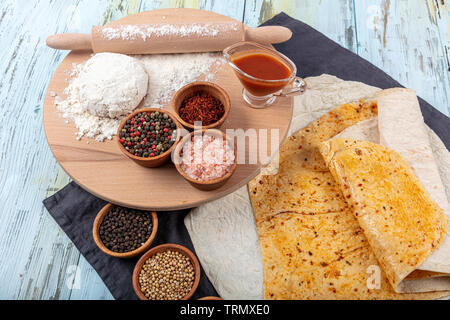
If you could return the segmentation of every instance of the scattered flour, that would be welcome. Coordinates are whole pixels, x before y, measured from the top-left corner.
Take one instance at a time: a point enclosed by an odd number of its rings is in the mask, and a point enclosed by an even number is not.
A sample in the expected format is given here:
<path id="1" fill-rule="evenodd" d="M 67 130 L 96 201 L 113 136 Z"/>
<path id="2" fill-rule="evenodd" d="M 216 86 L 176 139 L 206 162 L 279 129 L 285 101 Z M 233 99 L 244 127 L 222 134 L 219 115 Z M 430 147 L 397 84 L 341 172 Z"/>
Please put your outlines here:
<path id="1" fill-rule="evenodd" d="M 211 24 L 207 23 L 203 24 L 162 24 L 154 25 L 124 25 L 112 27 L 104 27 L 101 31 L 106 40 L 114 40 L 118 39 L 125 40 L 136 40 L 140 38 L 145 41 L 149 38 L 154 37 L 171 36 L 188 37 L 192 36 L 203 37 L 216 37 L 220 32 L 235 31 L 240 28 L 239 24 L 226 22 L 224 23 L 219 23 Z"/>
<path id="2" fill-rule="evenodd" d="M 143 55 L 134 57 L 141 61 L 150 77 L 150 85 L 148 93 L 144 101 L 144 106 L 149 107 L 162 107 L 170 101 L 173 95 L 178 89 L 203 76 L 205 81 L 213 81 L 215 74 L 209 71 L 214 64 L 224 62 L 220 54 L 214 53 L 198 53 L 196 54 L 176 54 L 154 55 Z"/>
<path id="3" fill-rule="evenodd" d="M 207 81 L 212 81 L 215 75 L 211 70 L 214 64 L 224 63 L 223 59 L 219 53 L 196 53 L 194 54 L 137 55 L 133 57 L 141 62 L 149 77 L 149 83 L 143 105 L 145 107 L 156 107 L 161 108 L 169 102 L 176 91 L 183 86 L 200 78 Z M 54 103 L 62 114 L 63 118 L 72 120 L 78 130 L 76 134 L 78 140 L 85 137 L 101 141 L 112 138 L 116 133 L 121 121 L 125 115 L 111 118 L 109 114 L 105 115 L 92 114 L 87 109 L 85 101 L 80 101 L 79 89 L 81 76 L 86 63 L 81 64 L 74 64 L 72 69 L 69 74 L 71 81 L 69 85 L 63 93 L 68 97 L 64 100 L 55 95 Z M 118 84 L 117 90 L 121 90 L 121 87 L 127 87 L 127 79 L 123 79 L 123 83 Z"/>

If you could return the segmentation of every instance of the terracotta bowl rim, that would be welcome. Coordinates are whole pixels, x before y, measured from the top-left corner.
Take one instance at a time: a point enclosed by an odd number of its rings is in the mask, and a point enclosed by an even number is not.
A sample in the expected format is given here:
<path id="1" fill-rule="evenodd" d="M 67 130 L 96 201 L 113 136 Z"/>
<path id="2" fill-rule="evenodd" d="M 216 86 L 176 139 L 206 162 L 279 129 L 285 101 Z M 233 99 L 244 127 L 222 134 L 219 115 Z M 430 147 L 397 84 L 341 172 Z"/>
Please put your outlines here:
<path id="1" fill-rule="evenodd" d="M 212 82 L 204 81 L 195 81 L 184 86 L 177 91 L 174 95 L 171 101 L 171 105 L 174 115 L 178 121 L 181 125 L 190 130 L 194 130 L 200 129 L 189 123 L 183 120 L 179 115 L 178 111 L 180 106 L 175 103 L 178 98 L 186 91 L 191 88 L 197 86 L 203 86 L 210 87 L 218 91 L 225 101 L 224 108 L 224 115 L 217 121 L 211 124 L 206 126 L 202 126 L 201 129 L 209 129 L 216 128 L 220 126 L 224 123 L 230 112 L 231 108 L 231 101 L 229 95 L 225 89 L 217 84 Z M 220 100 L 218 96 L 214 94 L 214 97 Z M 200 88 L 199 91 L 203 91 Z"/>
<path id="2" fill-rule="evenodd" d="M 138 211 L 146 211 L 151 213 L 152 217 L 152 231 L 149 237 L 143 245 L 136 249 L 132 251 L 126 252 L 121 253 L 113 251 L 107 248 L 103 243 L 100 237 L 99 230 L 102 223 L 106 215 L 115 207 L 122 207 L 111 203 L 107 203 L 98 213 L 94 221 L 92 232 L 94 241 L 99 249 L 108 255 L 118 258 L 131 258 L 139 255 L 146 251 L 151 245 L 156 237 L 158 228 L 158 219 L 156 211 L 140 210 Z"/>
<path id="3" fill-rule="evenodd" d="M 183 170 L 178 160 L 180 157 L 180 152 L 183 146 L 195 133 L 202 132 L 202 136 L 206 131 L 211 132 L 218 134 L 220 133 L 229 143 L 232 139 L 223 132 L 217 129 L 207 129 L 205 128 L 200 130 L 196 130 L 185 136 L 183 138 L 178 144 L 176 148 L 174 149 L 173 153 L 173 158 L 175 159 L 174 164 L 178 172 L 188 181 L 195 184 L 204 185 L 213 185 L 219 183 L 228 179 L 233 175 L 237 167 L 237 145 L 238 144 L 234 143 L 234 156 L 235 156 L 233 165 L 229 172 L 228 172 L 223 176 L 219 178 L 204 181 L 200 180 L 196 180 L 188 176 Z"/>
<path id="4" fill-rule="evenodd" d="M 184 246 L 178 244 L 170 243 L 165 243 L 152 248 L 143 255 L 136 264 L 132 276 L 132 281 L 134 290 L 136 294 L 140 300 L 149 300 L 141 291 L 138 278 L 144 264 L 150 257 L 159 252 L 170 250 L 175 250 L 182 253 L 189 258 L 194 268 L 194 282 L 192 287 L 190 291 L 182 298 L 179 300 L 187 300 L 191 298 L 195 292 L 199 284 L 200 278 L 200 265 L 198 260 L 191 250 Z"/>
<path id="5" fill-rule="evenodd" d="M 150 163 L 161 159 L 165 157 L 171 153 L 181 139 L 181 133 L 180 135 L 181 126 L 179 122 L 175 116 L 169 111 L 164 109 L 154 108 L 143 108 L 135 111 L 122 120 L 121 124 L 119 126 L 117 133 L 117 142 L 121 150 L 125 155 L 131 159 Z M 126 123 L 126 121 L 131 119 L 137 114 L 142 112 L 159 112 L 167 114 L 172 120 L 176 125 L 177 129 L 177 135 L 176 139 L 171 147 L 163 153 L 155 157 L 150 158 L 140 157 L 134 155 L 127 151 L 123 145 L 119 141 L 120 137 L 120 133 L 122 129 Z"/>

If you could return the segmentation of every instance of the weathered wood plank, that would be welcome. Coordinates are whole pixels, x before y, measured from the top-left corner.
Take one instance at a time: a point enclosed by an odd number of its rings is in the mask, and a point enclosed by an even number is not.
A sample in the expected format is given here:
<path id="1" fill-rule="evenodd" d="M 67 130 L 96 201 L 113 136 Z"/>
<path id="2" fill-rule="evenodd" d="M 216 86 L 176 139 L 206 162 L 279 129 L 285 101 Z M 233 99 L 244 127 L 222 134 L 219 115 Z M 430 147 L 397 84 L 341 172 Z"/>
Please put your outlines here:
<path id="1" fill-rule="evenodd" d="M 65 284 L 70 275 L 65 273 L 68 267 L 79 263 L 80 254 L 42 206 L 41 200 L 63 187 L 69 180 L 67 176 L 56 163 L 47 145 L 42 128 L 42 103 L 49 80 L 66 53 L 51 50 L 45 46 L 45 39 L 48 35 L 59 32 L 87 32 L 91 26 L 100 22 L 99 18 L 105 10 L 107 1 L 100 2 L 97 6 L 93 6 L 91 1 L 25 1 L 3 1 L 0 13 L 1 54 L 0 65 L 0 103 L 2 107 L 0 113 L 1 129 L 0 194 L 4 208 L 3 213 L 0 217 L 0 298 L 9 299 L 69 299 L 72 291 Z M 110 294 L 103 286 L 101 295 L 106 297 Z M 90 292 L 88 286 L 91 281 L 86 281 L 86 292 Z"/>
<path id="2" fill-rule="evenodd" d="M 439 32 L 441 45 L 443 48 L 447 70 L 450 71 L 450 9 L 445 0 L 427 0 L 430 16 L 433 22 L 437 25 Z"/>
<path id="3" fill-rule="evenodd" d="M 108 2 L 109 3 L 104 12 L 100 25 L 103 25 L 115 20 L 119 19 L 128 15 L 134 14 L 140 11 L 141 1 L 135 0 L 113 0 Z"/>
<path id="4" fill-rule="evenodd" d="M 32 3 L 20 4 L 11 2 L 3 3 L 1 25 L 2 56 L 0 60 L 0 71 L 3 75 L 0 81 L 0 103 L 2 107 L 0 117 L 2 124 L 0 142 L 2 152 L 0 176 L 1 184 L 0 194 L 5 210 L 1 217 L 0 264 L 4 266 L 1 270 L 2 288 L 0 296 L 6 298 L 16 298 L 38 296 L 43 292 L 36 289 L 32 279 L 28 278 L 29 267 L 35 267 L 35 272 L 40 275 L 41 282 L 45 282 L 54 261 L 62 259 L 63 255 L 55 251 L 56 257 L 36 266 L 32 265 L 32 261 L 42 258 L 42 248 L 35 245 L 40 234 L 38 227 L 45 218 L 40 202 L 47 192 L 46 188 L 57 181 L 52 181 L 59 171 L 55 162 L 46 151 L 45 139 L 39 124 L 41 116 L 41 103 L 46 86 L 43 81 L 39 81 L 39 77 L 50 78 L 52 71 L 46 68 L 60 58 L 60 54 L 47 56 L 44 63 L 38 64 L 35 58 L 40 54 L 39 39 L 32 35 L 29 28 L 9 28 L 13 25 L 24 26 L 30 18 L 43 22 L 35 15 L 42 12 Z M 54 19 L 67 18 L 60 7 Z M 50 226 L 50 234 L 57 234 L 57 228 Z M 31 17 L 25 17 L 22 12 L 31 12 Z M 74 262 L 78 259 L 75 252 L 75 257 L 67 259 Z M 52 252 L 52 240 L 47 248 Z M 59 262 L 54 270 L 59 270 Z M 9 262 L 11 257 L 15 257 L 14 261 Z M 69 297 L 67 292 L 61 296 Z"/>
<path id="5" fill-rule="evenodd" d="M 349 50 L 356 51 L 356 38 L 353 7 L 353 0 L 347 0 L 299 1 L 288 1 L 255 0 L 246 2 L 244 22 L 253 27 L 257 26 L 282 11 L 289 15 L 306 23 L 323 33 Z"/>
<path id="6" fill-rule="evenodd" d="M 382 69 L 405 86 L 415 89 L 418 94 L 442 112 L 449 115 L 450 109 L 448 92 L 450 87 L 448 68 L 435 17 L 437 11 L 430 11 L 425 1 L 360 0 L 355 2 L 357 32 L 358 36 L 358 54 Z"/>
<path id="7" fill-rule="evenodd" d="M 243 17 L 244 1 L 240 0 L 216 1 L 200 0 L 160 0 L 162 1 L 154 0 L 142 0 L 141 11 L 145 11 L 153 9 L 162 8 L 190 8 L 206 10 L 211 11 L 225 15 L 235 19 L 241 21 Z"/>

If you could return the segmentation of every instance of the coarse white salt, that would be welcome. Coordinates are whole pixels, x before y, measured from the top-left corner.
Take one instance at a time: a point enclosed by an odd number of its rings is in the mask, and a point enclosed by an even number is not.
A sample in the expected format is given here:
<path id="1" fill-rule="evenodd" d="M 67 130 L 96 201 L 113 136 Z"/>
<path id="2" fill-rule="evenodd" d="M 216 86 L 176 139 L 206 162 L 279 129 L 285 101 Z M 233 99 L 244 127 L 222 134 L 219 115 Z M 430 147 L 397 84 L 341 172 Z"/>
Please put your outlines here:
<path id="1" fill-rule="evenodd" d="M 186 142 L 182 150 L 180 167 L 190 178 L 201 181 L 206 181 L 220 178 L 224 176 L 230 171 L 233 166 L 235 159 L 234 151 L 227 140 L 217 136 L 206 133 L 202 136 L 194 136 L 191 141 Z"/>
<path id="2" fill-rule="evenodd" d="M 208 23 L 200 24 L 159 24 L 151 25 L 147 24 L 137 25 L 125 25 L 106 27 L 102 28 L 102 33 L 106 40 L 115 40 L 119 39 L 124 40 L 136 40 L 140 38 L 145 41 L 152 37 L 174 36 L 185 37 L 190 37 L 194 36 L 199 37 L 216 37 L 220 32 L 235 31 L 239 30 L 240 25 L 237 23 L 224 22 L 226 23 L 216 23 L 212 24 Z"/>

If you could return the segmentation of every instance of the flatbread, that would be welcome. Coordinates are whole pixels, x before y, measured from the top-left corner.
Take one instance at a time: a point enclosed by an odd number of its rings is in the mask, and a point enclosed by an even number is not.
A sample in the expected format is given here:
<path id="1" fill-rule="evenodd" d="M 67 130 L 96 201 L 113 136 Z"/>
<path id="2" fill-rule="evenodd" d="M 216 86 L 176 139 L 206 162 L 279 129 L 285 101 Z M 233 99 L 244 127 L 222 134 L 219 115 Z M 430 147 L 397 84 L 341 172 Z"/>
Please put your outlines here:
<path id="1" fill-rule="evenodd" d="M 396 151 L 403 156 L 413 169 L 415 174 L 422 183 L 432 199 L 441 207 L 450 219 L 450 207 L 441 177 L 431 146 L 430 141 L 420 108 L 416 94 L 414 90 L 402 88 L 394 88 L 379 92 L 376 96 L 379 107 L 378 126 L 380 134 L 380 143 L 385 146 Z M 430 256 L 423 262 L 419 269 L 423 270 L 450 274 L 450 237 L 447 236 L 441 246 Z"/>
<path id="2" fill-rule="evenodd" d="M 450 195 L 450 184 L 443 185 L 442 181 L 450 181 L 450 160 L 447 149 L 433 131 L 424 124 L 418 101 L 414 91 L 410 89 L 397 88 L 380 91 L 375 97 L 378 103 L 378 117 L 361 122 L 345 130 L 336 136 L 379 143 L 388 146 L 402 154 L 411 166 L 419 179 L 434 201 L 448 214 L 448 199 Z M 450 289 L 450 277 L 448 273 L 450 266 L 450 240 L 447 234 L 442 244 L 418 268 L 424 271 L 416 270 L 395 287 L 397 292 L 424 292 L 446 290 Z"/>
<path id="3" fill-rule="evenodd" d="M 394 291 L 378 262 L 364 234 L 345 199 L 323 160 L 317 157 L 320 144 L 349 126 L 362 120 L 369 119 L 376 115 L 376 104 L 372 102 L 343 105 L 333 110 L 290 137 L 281 149 L 281 157 L 279 171 L 276 175 L 261 175 L 249 183 L 249 191 L 261 244 L 265 274 L 265 299 L 427 299 L 445 296 L 448 293 L 406 294 L 399 294 Z M 372 268 L 379 270 L 379 288 L 371 288 L 367 282 L 370 278 L 368 274 Z"/>
<path id="4" fill-rule="evenodd" d="M 192 210 L 185 218 L 185 224 L 189 233 L 199 259 L 205 272 L 221 297 L 225 299 L 264 299 L 264 280 L 262 254 L 253 214 L 248 196 L 247 185 L 230 195 L 203 205 Z M 293 117 L 289 133 L 297 131 L 341 104 L 347 103 L 374 96 L 380 89 L 359 82 L 345 81 L 333 76 L 324 74 L 320 76 L 306 78 L 308 89 L 304 94 L 295 97 Z"/>
<path id="5" fill-rule="evenodd" d="M 249 298 L 262 299 L 264 288 L 262 255 L 252 211 L 249 202 L 246 188 L 242 188 L 236 192 L 225 197 L 194 209 L 186 217 L 185 222 L 200 261 L 206 273 L 222 298 L 233 299 Z M 356 82 L 344 81 L 328 74 L 317 77 L 307 78 L 308 90 L 302 95 L 295 98 L 294 111 L 294 118 L 289 132 L 295 132 L 302 128 L 339 105 L 365 98 L 373 97 L 380 89 Z M 450 155 L 440 139 L 428 128 L 431 144 L 446 188 L 450 190 L 450 173 L 447 169 L 450 165 Z M 369 280 L 371 274 L 364 274 L 365 270 L 361 267 L 360 271 L 354 271 L 365 279 L 359 282 L 365 288 L 364 282 Z M 442 294 L 424 296 L 407 295 L 403 298 L 437 298 Z M 372 261 L 365 255 L 360 255 L 358 261 Z M 349 299 L 361 297 L 356 293 L 352 296 L 343 291 Z M 391 285 L 387 282 L 381 282 L 380 286 Z M 236 228 L 236 232 L 229 231 Z M 377 298 L 384 298 L 380 294 Z M 278 218 L 284 217 L 280 214 Z M 223 267 L 225 261 L 227 266 Z M 242 255 L 243 250 L 246 254 Z"/>
<path id="6" fill-rule="evenodd" d="M 334 178 L 337 182 L 348 204 L 352 209 L 380 264 L 393 288 L 396 289 L 403 280 L 421 265 L 442 242 L 448 226 L 448 220 L 443 211 L 432 199 L 418 179 L 405 159 L 396 152 L 380 145 L 365 141 L 340 138 L 324 142 L 321 147 L 321 152 Z"/>
<path id="7" fill-rule="evenodd" d="M 380 136 L 378 128 L 378 116 L 362 121 L 344 130 L 333 138 L 348 138 L 358 140 L 362 140 L 371 142 L 375 143 L 379 143 L 380 139 Z"/>
<path id="8" fill-rule="evenodd" d="M 348 103 L 357 102 L 363 99 L 367 99 L 375 96 L 380 89 L 360 82 L 350 81 L 345 81 L 334 76 L 325 74 L 315 77 L 310 77 L 305 79 L 307 83 L 307 90 L 301 95 L 295 97 L 293 116 L 289 132 L 289 136 L 313 122 L 336 107 Z"/>

